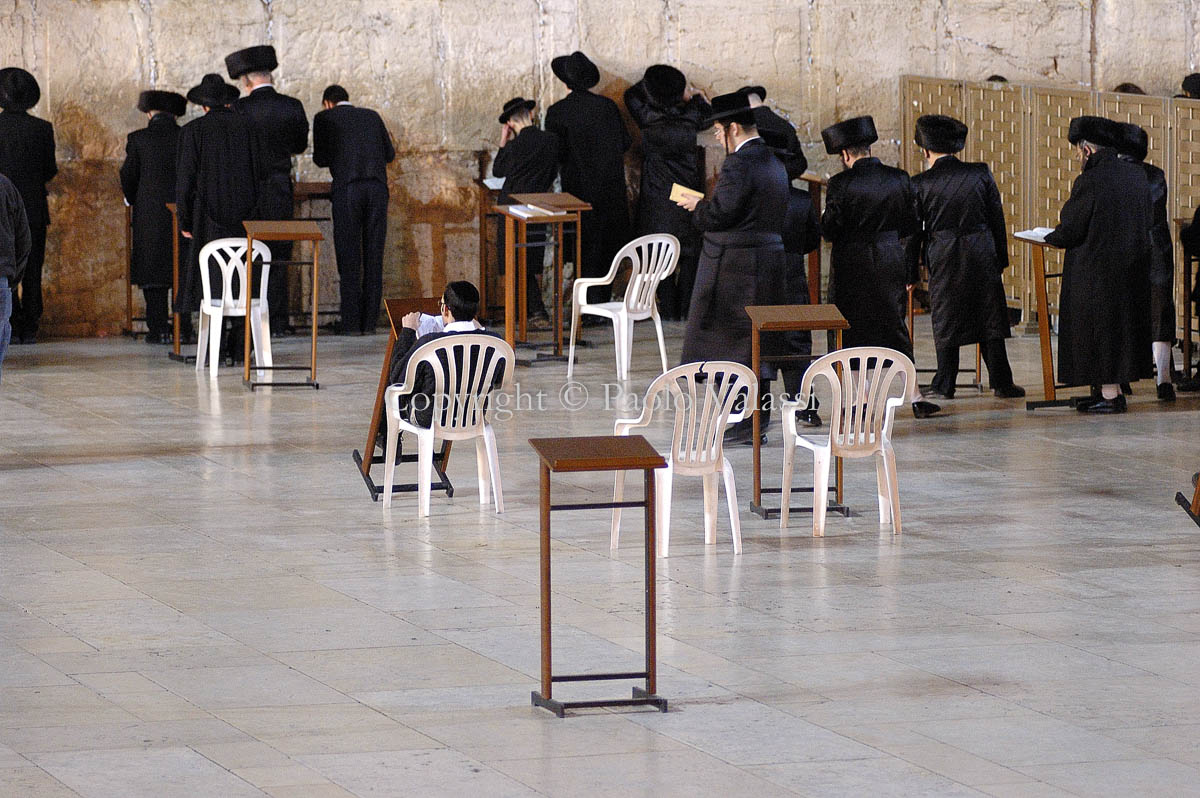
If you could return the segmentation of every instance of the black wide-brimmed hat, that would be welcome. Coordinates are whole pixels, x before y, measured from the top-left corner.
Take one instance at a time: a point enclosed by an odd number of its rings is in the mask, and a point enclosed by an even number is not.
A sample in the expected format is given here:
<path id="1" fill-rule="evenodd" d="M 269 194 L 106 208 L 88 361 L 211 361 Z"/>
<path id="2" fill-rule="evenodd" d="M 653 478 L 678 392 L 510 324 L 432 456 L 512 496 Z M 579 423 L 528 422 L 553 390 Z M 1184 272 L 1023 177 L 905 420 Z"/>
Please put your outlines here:
<path id="1" fill-rule="evenodd" d="M 228 105 L 238 98 L 239 92 L 237 88 L 227 83 L 217 73 L 209 73 L 204 76 L 201 83 L 191 89 L 187 94 L 187 100 L 195 104 L 211 108 Z"/>
<path id="2" fill-rule="evenodd" d="M 661 105 L 670 106 L 676 105 L 681 102 L 687 85 L 686 77 L 680 70 L 672 66 L 663 64 L 657 64 L 649 67 L 645 70 L 642 81 L 650 97 Z"/>
<path id="3" fill-rule="evenodd" d="M 230 78 L 236 80 L 248 72 L 270 72 L 279 67 L 274 47 L 270 45 L 260 45 L 243 49 L 226 56 L 225 63 Z"/>
<path id="4" fill-rule="evenodd" d="M 789 149 L 791 141 L 783 131 L 759 127 L 759 134 L 763 140 L 764 144 L 772 149 L 785 166 L 789 180 L 797 178 L 807 170 L 808 164 L 807 159 L 802 151 Z"/>
<path id="5" fill-rule="evenodd" d="M 186 114 L 187 100 L 183 95 L 174 92 L 155 90 L 147 90 L 140 93 L 136 108 L 142 112 L 164 112 L 172 114 L 178 117 Z"/>
<path id="6" fill-rule="evenodd" d="M 41 93 L 37 81 L 31 73 L 19 67 L 8 67 L 0 70 L 0 107 L 11 110 L 27 110 L 35 106 L 40 99 Z"/>
<path id="7" fill-rule="evenodd" d="M 952 117 L 944 115 L 921 115 L 916 122 L 914 140 L 918 147 L 937 153 L 953 154 L 962 151 L 965 147 L 968 128 L 964 123 Z"/>
<path id="8" fill-rule="evenodd" d="M 1131 123 L 1120 123 L 1121 137 L 1116 147 L 1120 153 L 1141 161 L 1145 159 L 1148 153 L 1148 147 L 1149 141 L 1147 132 L 1138 125 Z"/>
<path id="9" fill-rule="evenodd" d="M 711 102 L 712 114 L 701 124 L 705 128 L 710 127 L 719 120 L 734 117 L 741 117 L 741 119 L 733 119 L 733 121 L 748 124 L 753 124 L 753 110 L 749 104 L 746 94 L 739 90 L 733 92 L 715 96 Z"/>
<path id="10" fill-rule="evenodd" d="M 570 90 L 587 90 L 596 85 L 600 79 L 599 71 L 595 64 L 581 51 L 575 51 L 569 55 L 552 58 L 551 66 L 553 72 Z"/>
<path id="11" fill-rule="evenodd" d="M 1075 145 L 1084 140 L 1101 147 L 1115 147 L 1121 139 L 1122 133 L 1119 124 L 1111 120 L 1097 116 L 1084 115 L 1071 119 L 1068 134 L 1068 140 L 1070 144 Z"/>
<path id="12" fill-rule="evenodd" d="M 870 115 L 848 119 L 825 128 L 821 134 L 826 150 L 828 154 L 838 154 L 848 148 L 869 146 L 878 140 L 878 136 L 873 119 Z"/>
<path id="13" fill-rule="evenodd" d="M 535 100 L 527 100 L 519 96 L 506 101 L 498 120 L 500 124 L 504 124 L 510 119 L 513 114 L 524 111 L 532 111 L 536 105 Z"/>
<path id="14" fill-rule="evenodd" d="M 1194 98 L 1200 96 L 1200 73 L 1193 73 L 1188 75 L 1183 79 L 1181 87 L 1186 94 Z"/>
<path id="15" fill-rule="evenodd" d="M 748 95 L 753 94 L 757 95 L 760 100 L 766 100 L 766 91 L 764 87 L 760 85 L 749 85 L 741 87 L 738 91 Z"/>

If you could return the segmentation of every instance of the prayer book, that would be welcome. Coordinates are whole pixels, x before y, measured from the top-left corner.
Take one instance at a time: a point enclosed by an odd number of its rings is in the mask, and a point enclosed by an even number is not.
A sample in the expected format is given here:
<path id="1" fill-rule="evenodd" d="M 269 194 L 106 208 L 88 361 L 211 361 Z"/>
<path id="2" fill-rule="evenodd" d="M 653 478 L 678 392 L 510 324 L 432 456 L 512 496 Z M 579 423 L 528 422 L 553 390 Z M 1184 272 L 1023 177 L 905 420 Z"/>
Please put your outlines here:
<path id="1" fill-rule="evenodd" d="M 492 190 L 500 190 L 504 187 L 505 178 L 501 177 L 493 177 L 484 178 L 482 181 L 486 187 Z"/>
<path id="2" fill-rule="evenodd" d="M 704 198 L 704 193 L 690 188 L 677 183 L 673 183 L 669 197 L 671 201 L 678 202 L 680 199 L 690 197 L 699 200 Z"/>
<path id="3" fill-rule="evenodd" d="M 1049 233 L 1053 232 L 1053 228 L 1045 227 L 1036 227 L 1028 230 L 1017 232 L 1013 236 L 1017 238 L 1038 243 L 1045 243 L 1045 238 Z"/>

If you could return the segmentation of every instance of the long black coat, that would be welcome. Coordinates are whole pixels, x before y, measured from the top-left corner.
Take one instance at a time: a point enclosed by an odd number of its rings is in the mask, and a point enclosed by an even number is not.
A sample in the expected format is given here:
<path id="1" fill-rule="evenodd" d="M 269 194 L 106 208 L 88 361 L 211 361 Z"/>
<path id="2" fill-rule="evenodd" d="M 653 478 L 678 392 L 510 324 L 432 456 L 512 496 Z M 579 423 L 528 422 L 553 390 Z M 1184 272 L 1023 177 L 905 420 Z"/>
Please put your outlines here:
<path id="1" fill-rule="evenodd" d="M 1150 282 L 1155 285 L 1171 285 L 1174 280 L 1174 255 L 1168 209 L 1168 188 L 1163 170 L 1155 165 L 1144 162 L 1134 162 L 1139 164 L 1146 174 L 1149 186 L 1152 206 L 1151 249 L 1151 257 L 1149 270 Z"/>
<path id="2" fill-rule="evenodd" d="M 30 228 L 45 228 L 49 222 L 48 206 L 46 185 L 57 173 L 53 127 L 49 122 L 30 115 L 23 111 L 5 110 L 0 113 L 0 173 L 9 178 L 16 187 L 24 203 Z"/>
<path id="3" fill-rule="evenodd" d="M 745 312 L 746 305 L 787 303 L 787 256 L 783 247 L 782 229 L 789 201 L 789 186 L 784 165 L 760 139 L 753 139 L 725 158 L 712 197 L 701 201 L 693 213 L 693 223 L 705 234 L 691 300 L 681 363 L 709 360 L 731 360 L 751 366 L 751 323 Z M 780 351 L 783 340 L 774 335 L 763 338 L 764 353 Z M 775 371 L 768 366 L 762 370 L 767 377 Z"/>
<path id="4" fill-rule="evenodd" d="M 218 107 L 185 125 L 180 131 L 175 198 L 180 231 L 192 233 L 190 252 L 185 273 L 184 286 L 176 308 L 181 312 L 197 310 L 200 302 L 199 253 L 205 244 L 220 237 L 246 237 L 242 221 L 261 218 L 258 207 L 263 176 L 259 137 L 247 118 L 225 107 Z"/>
<path id="5" fill-rule="evenodd" d="M 298 99 L 278 93 L 272 86 L 263 86 L 254 90 L 234 103 L 234 109 L 252 121 L 261 139 L 260 143 L 264 172 L 263 194 L 259 202 L 259 212 L 262 219 L 290 219 L 293 215 L 293 198 L 291 178 L 291 156 L 304 152 L 308 143 L 309 123 L 302 104 Z"/>
<path id="6" fill-rule="evenodd" d="M 175 201 L 177 156 L 180 130 L 172 114 L 161 113 L 154 116 L 145 128 L 131 132 L 127 137 L 126 156 L 120 170 L 120 181 L 125 198 L 132 207 L 132 281 L 138 285 L 168 286 L 172 284 L 173 249 L 171 215 L 165 204 Z M 186 251 L 181 240 L 181 253 Z"/>
<path id="7" fill-rule="evenodd" d="M 906 240 L 920 228 L 915 213 L 913 188 L 909 176 L 903 170 L 882 164 L 877 158 L 860 158 L 852 167 L 830 178 L 822 221 L 822 235 L 832 244 L 830 296 L 851 326 L 843 335 L 844 346 L 882 346 L 892 348 L 912 357 L 912 348 L 905 320 L 906 285 L 910 279 L 906 265 Z"/>
<path id="8" fill-rule="evenodd" d="M 910 280 L 916 275 L 919 257 L 923 257 L 929 273 L 929 288 L 934 340 L 937 348 L 950 348 L 1008 337 L 1010 333 L 1006 300 L 1001 276 L 1008 263 L 1007 231 L 1001 197 L 988 167 L 985 163 L 964 163 L 951 154 L 937 160 L 930 169 L 911 178 L 922 232 L 910 239 L 908 248 Z"/>
<path id="9" fill-rule="evenodd" d="M 381 117 L 373 110 L 345 104 L 316 113 L 313 122 L 313 161 L 315 165 L 329 168 L 334 193 L 343 190 L 355 181 L 372 180 L 387 184 L 386 166 L 394 160 L 395 153 L 390 135 Z"/>
<path id="10" fill-rule="evenodd" d="M 521 193 L 541 193 L 551 191 L 558 171 L 559 143 L 556 135 L 531 125 L 524 128 L 503 147 L 499 149 L 493 163 L 492 170 L 494 175 L 505 179 L 503 190 L 506 194 Z"/>
<path id="11" fill-rule="evenodd" d="M 1067 385 L 1094 385 L 1132 382 L 1150 375 L 1149 265 L 1151 256 L 1150 230 L 1152 217 L 1149 182 L 1141 165 L 1121 159 L 1114 150 L 1104 149 L 1090 156 L 1073 184 L 1070 197 L 1060 212 L 1060 223 L 1046 238 L 1047 244 L 1066 249 L 1059 305 L 1059 380 Z"/>

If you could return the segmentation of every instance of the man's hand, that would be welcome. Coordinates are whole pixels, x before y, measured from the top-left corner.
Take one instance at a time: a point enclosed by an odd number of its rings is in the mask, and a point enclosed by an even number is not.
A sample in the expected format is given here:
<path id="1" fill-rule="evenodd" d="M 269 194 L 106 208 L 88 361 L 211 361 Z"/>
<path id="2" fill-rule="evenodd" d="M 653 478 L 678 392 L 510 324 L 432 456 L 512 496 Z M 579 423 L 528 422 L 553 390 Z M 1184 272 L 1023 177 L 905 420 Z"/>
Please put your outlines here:
<path id="1" fill-rule="evenodd" d="M 504 147 L 512 137 L 512 128 L 507 122 L 502 126 L 502 130 L 500 142 L 500 146 Z"/>
<path id="2" fill-rule="evenodd" d="M 182 236 L 188 239 L 192 239 L 193 237 L 192 233 L 188 231 L 181 231 Z"/>
<path id="3" fill-rule="evenodd" d="M 690 212 L 693 212 L 697 206 L 701 198 L 689 195 L 685 195 L 676 200 L 677 205 L 684 208 Z"/>
<path id="4" fill-rule="evenodd" d="M 419 330 L 421 314 L 419 311 L 415 311 L 405 314 L 402 320 L 402 326 L 416 331 Z"/>

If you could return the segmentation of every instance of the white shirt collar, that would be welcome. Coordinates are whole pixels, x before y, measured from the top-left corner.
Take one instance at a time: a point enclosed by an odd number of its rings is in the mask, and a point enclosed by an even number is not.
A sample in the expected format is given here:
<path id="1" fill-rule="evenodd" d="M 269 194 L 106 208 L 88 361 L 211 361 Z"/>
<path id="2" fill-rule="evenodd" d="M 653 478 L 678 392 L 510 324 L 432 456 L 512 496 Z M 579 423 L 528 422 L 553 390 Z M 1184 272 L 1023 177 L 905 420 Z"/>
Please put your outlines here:
<path id="1" fill-rule="evenodd" d="M 348 106 L 352 105 L 351 101 L 346 100 L 348 101 L 340 101 L 335 105 L 340 106 L 344 106 L 342 105 Z"/>
<path id="2" fill-rule="evenodd" d="M 735 153 L 739 151 L 744 146 L 748 143 L 755 140 L 761 140 L 761 136 L 755 136 L 741 142 L 735 149 Z"/>
<path id="3" fill-rule="evenodd" d="M 475 332 L 477 328 L 474 321 L 453 321 L 444 326 L 443 331 L 448 333 L 455 332 Z"/>
<path id="4" fill-rule="evenodd" d="M 273 89 L 274 87 L 273 83 L 267 82 L 268 83 L 263 83 L 256 86 L 250 92 L 256 91 L 260 89 L 269 87 Z"/>

